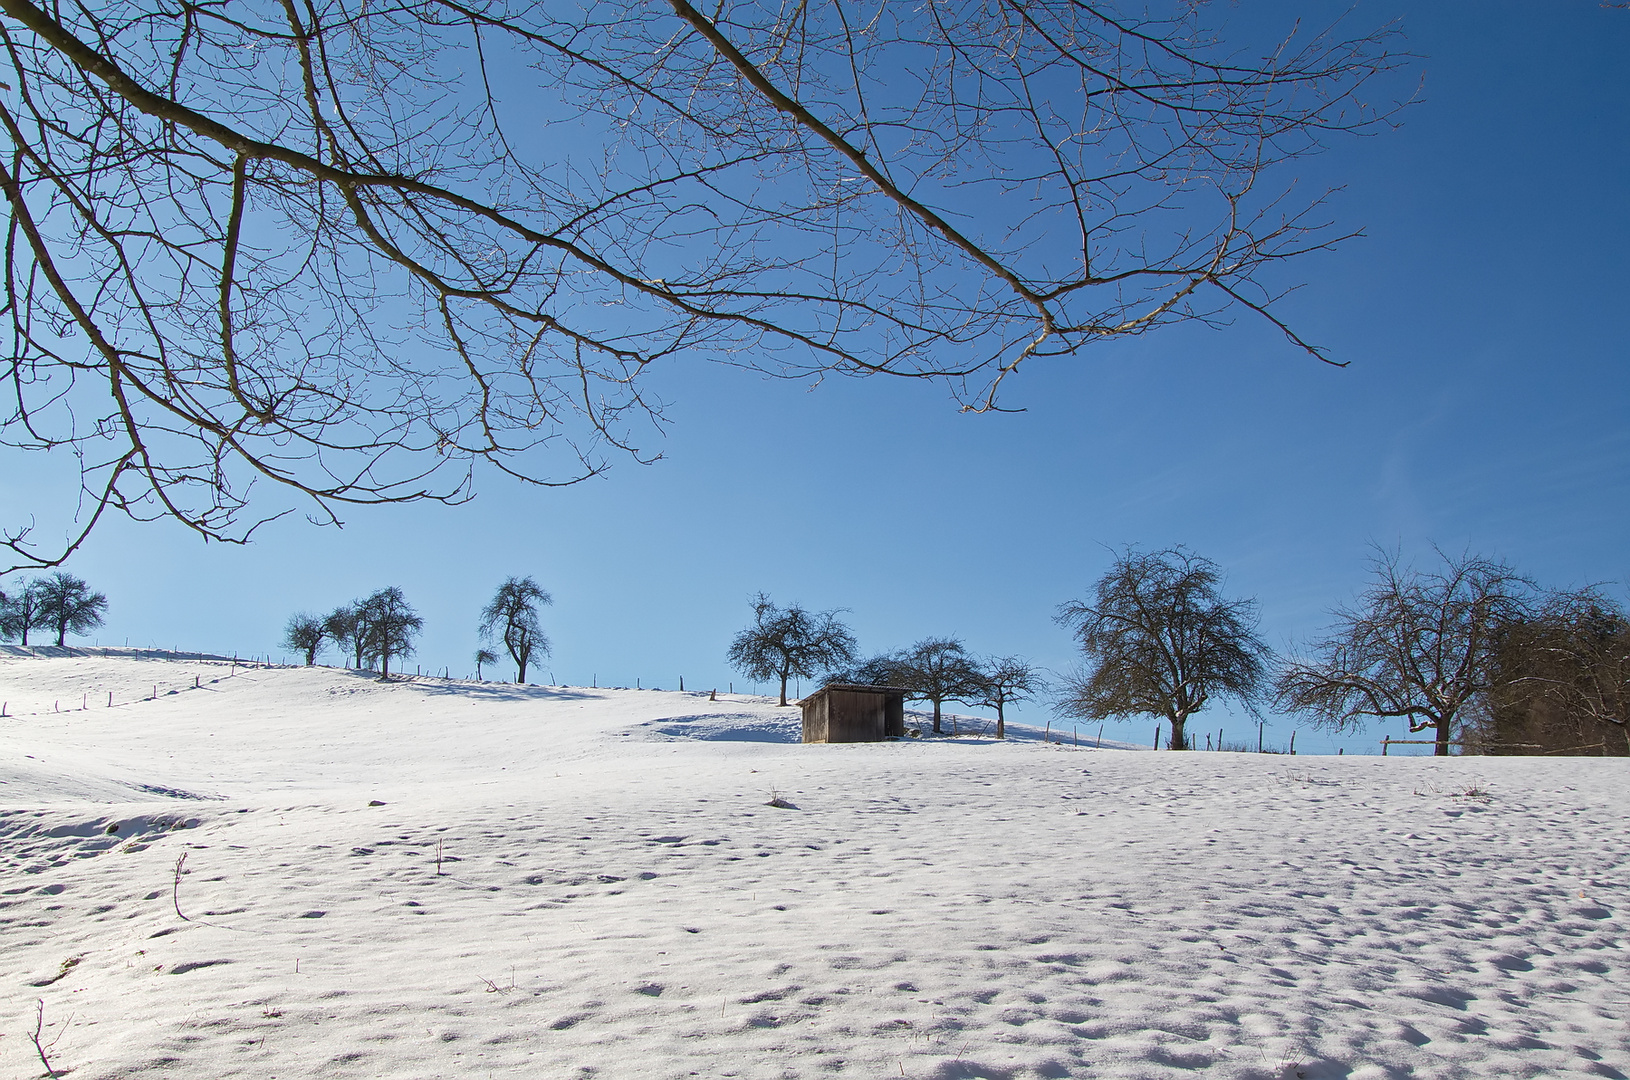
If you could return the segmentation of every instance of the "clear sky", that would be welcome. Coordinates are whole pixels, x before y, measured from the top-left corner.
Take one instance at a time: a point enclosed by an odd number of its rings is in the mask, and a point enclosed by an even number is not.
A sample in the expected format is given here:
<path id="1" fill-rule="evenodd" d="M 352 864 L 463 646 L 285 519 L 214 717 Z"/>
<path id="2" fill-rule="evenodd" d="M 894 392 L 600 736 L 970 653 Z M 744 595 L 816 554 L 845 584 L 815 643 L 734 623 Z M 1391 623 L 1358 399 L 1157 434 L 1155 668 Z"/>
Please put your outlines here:
<path id="1" fill-rule="evenodd" d="M 320 612 L 388 584 L 400 585 L 427 620 L 417 663 L 470 672 L 478 611 L 505 575 L 532 575 L 556 597 L 544 620 L 555 650 L 533 677 L 573 683 L 742 688 L 723 656 L 756 591 L 816 608 L 844 607 L 864 650 L 881 651 L 931 635 L 960 635 L 974 652 L 1020 654 L 1054 670 L 1074 663 L 1070 639 L 1050 618 L 1059 602 L 1085 595 L 1117 546 L 1186 544 L 1225 567 L 1231 592 L 1259 599 L 1264 637 L 1279 649 L 1314 632 L 1362 584 L 1371 543 L 1429 557 L 1432 544 L 1502 557 L 1546 584 L 1630 583 L 1630 422 L 1630 13 L 1586 1 L 1393 0 L 1359 5 L 1360 22 L 1400 17 L 1425 86 L 1398 130 L 1342 144 L 1299 168 L 1308 187 L 1343 186 L 1333 211 L 1368 235 L 1301 264 L 1304 287 L 1284 308 L 1296 328 L 1350 366 L 1332 369 L 1295 352 L 1270 328 L 1242 320 L 1225 329 L 1178 328 L 1029 369 L 1006 390 L 1014 415 L 960 415 L 940 388 L 915 382 L 831 379 L 812 389 L 690 359 L 656 375 L 672 424 L 657 465 L 621 464 L 604 477 L 567 490 L 535 492 L 488 479 L 474 504 L 354 510 L 343 531 L 281 520 L 245 548 L 203 544 L 172 524 L 109 523 L 68 566 L 111 598 L 103 642 L 275 654 L 284 620 L 297 608 Z M 66 482 L 52 462 L 0 456 L 0 506 L 10 522 L 42 486 Z M 1374 752 L 1383 729 L 1336 738 L 1302 728 L 1297 750 Z M 1243 739 L 1247 722 L 1219 707 L 1194 721 Z M 1233 10 L 1273 18 L 1300 5 L 1244 2 Z M 1297 722 L 1274 717 L 1268 738 L 1283 743 Z M 1121 738 L 1153 736 L 1143 722 L 1118 728 Z M 1042 723 L 1046 708 L 1030 705 L 1019 718 Z"/>

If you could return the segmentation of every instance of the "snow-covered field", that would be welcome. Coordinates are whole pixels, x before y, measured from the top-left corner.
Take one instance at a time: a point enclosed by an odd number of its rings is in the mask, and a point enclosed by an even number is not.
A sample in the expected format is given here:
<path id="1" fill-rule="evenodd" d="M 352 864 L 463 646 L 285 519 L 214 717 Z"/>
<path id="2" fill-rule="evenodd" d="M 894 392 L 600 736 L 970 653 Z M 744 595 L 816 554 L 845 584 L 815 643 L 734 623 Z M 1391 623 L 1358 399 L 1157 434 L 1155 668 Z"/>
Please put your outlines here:
<path id="1" fill-rule="evenodd" d="M 1630 760 L 1433 759 L 1140 753 L 1045 743 L 1029 728 L 1005 744 L 973 739 L 808 747 L 797 744 L 797 711 L 745 696 L 417 681 L 387 684 L 336 669 L 249 669 L 203 660 L 0 657 L 0 1071 L 7 1077 L 45 1076 L 30 1036 L 43 1001 L 42 1043 L 57 1074 L 75 1077 L 759 1077 L 955 1078 L 1120 1077 L 1623 1077 L 1630 1073 Z"/>

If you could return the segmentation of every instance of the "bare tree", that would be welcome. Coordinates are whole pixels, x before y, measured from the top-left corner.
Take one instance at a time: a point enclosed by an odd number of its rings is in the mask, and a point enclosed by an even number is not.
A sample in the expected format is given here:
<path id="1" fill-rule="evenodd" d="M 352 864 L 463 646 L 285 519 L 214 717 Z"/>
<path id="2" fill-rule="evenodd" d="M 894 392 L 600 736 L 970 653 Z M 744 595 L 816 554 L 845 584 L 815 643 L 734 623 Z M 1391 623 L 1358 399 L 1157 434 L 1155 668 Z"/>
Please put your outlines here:
<path id="1" fill-rule="evenodd" d="M 497 663 L 497 654 L 488 648 L 480 648 L 473 654 L 477 669 L 476 673 L 477 681 L 481 681 L 483 665 Z"/>
<path id="2" fill-rule="evenodd" d="M 540 484 L 573 483 L 654 435 L 660 411 L 642 392 L 643 372 L 686 354 L 793 376 L 889 374 L 945 380 L 968 409 L 997 409 L 999 384 L 1030 359 L 1072 355 L 1091 343 L 1243 310 L 1281 329 L 1294 347 L 1321 356 L 1274 312 L 1293 279 L 1279 267 L 1351 235 L 1326 223 L 1320 197 L 1296 198 L 1285 165 L 1341 134 L 1369 130 L 1391 117 L 1392 29 L 1288 33 L 1280 40 L 1221 40 L 1206 3 L 962 0 L 932 5 L 746 2 L 703 10 L 684 0 L 568 5 L 491 0 L 328 0 L 164 5 L 151 0 L 0 1 L 7 99 L 0 106 L 0 188 L 10 219 L 1 282 L 9 332 L 0 439 L 24 450 L 70 449 L 83 460 L 82 486 L 37 540 L 30 525 L 7 523 L 0 542 L 19 566 L 57 566 L 109 512 L 174 517 L 207 538 L 243 543 L 263 520 L 300 508 L 327 522 L 354 504 L 469 497 L 478 466 Z"/>
<path id="3" fill-rule="evenodd" d="M 388 587 L 372 594 L 358 605 L 359 634 L 365 643 L 365 658 L 378 661 L 381 681 L 389 680 L 389 667 L 391 659 L 411 656 L 414 650 L 414 640 L 422 629 L 423 620 L 407 602 L 400 587 Z"/>
<path id="4" fill-rule="evenodd" d="M 1272 654 L 1257 636 L 1256 601 L 1223 597 L 1221 571 L 1217 564 L 1180 546 L 1150 553 L 1126 548 L 1096 584 L 1093 602 L 1071 601 L 1061 606 L 1055 620 L 1073 631 L 1085 655 L 1086 668 L 1066 679 L 1057 708 L 1064 715 L 1092 719 L 1123 719 L 1140 714 L 1161 717 L 1170 724 L 1169 748 L 1187 750 L 1186 720 L 1218 696 L 1230 696 L 1253 709 Z"/>
<path id="5" fill-rule="evenodd" d="M 55 631 L 57 646 L 65 645 L 66 634 L 83 635 L 102 625 L 108 602 L 105 595 L 92 591 L 84 580 L 62 571 L 58 571 L 31 582 L 28 590 L 34 594 L 37 612 L 35 624 Z"/>
<path id="6" fill-rule="evenodd" d="M 528 664 L 534 652 L 547 656 L 551 647 L 538 622 L 538 607 L 552 603 L 552 597 L 530 577 L 522 578 L 509 577 L 497 590 L 491 602 L 483 609 L 479 632 L 483 638 L 499 637 L 517 666 L 516 683 L 525 683 Z"/>
<path id="7" fill-rule="evenodd" d="M 808 678 L 854 661 L 857 644 L 847 627 L 837 618 L 839 611 L 809 612 L 795 604 L 783 609 L 774 604 L 763 592 L 753 599 L 754 623 L 736 636 L 729 649 L 728 659 L 732 666 L 755 680 L 779 679 L 781 705 L 787 705 L 787 682 L 793 677 Z"/>
<path id="8" fill-rule="evenodd" d="M 1017 657 L 990 657 L 974 666 L 975 692 L 969 700 L 969 704 L 994 708 L 997 713 L 996 738 L 1005 739 L 1005 705 L 1027 700 L 1046 689 L 1040 673 L 1027 662 Z"/>
<path id="9" fill-rule="evenodd" d="M 299 612 L 291 616 L 285 628 L 282 647 L 292 652 L 303 655 L 306 666 L 313 665 L 328 636 L 325 621 L 305 612 Z"/>
<path id="10" fill-rule="evenodd" d="M 21 622 L 21 618 L 18 609 L 19 597 L 0 587 L 0 641 L 9 641 L 18 636 Z"/>
<path id="11" fill-rule="evenodd" d="M 1308 647 L 1308 655 L 1287 661 L 1277 680 L 1277 701 L 1287 709 L 1310 714 L 1317 722 L 1341 731 L 1373 719 L 1404 718 L 1411 734 L 1431 730 L 1437 756 L 1447 756 L 1465 713 L 1493 685 L 1495 648 L 1502 627 L 1527 616 L 1533 583 L 1502 562 L 1466 553 L 1454 558 L 1438 551 L 1441 566 L 1426 572 L 1402 564 L 1399 553 L 1378 551 L 1371 561 L 1371 583 L 1354 606 L 1337 609 L 1331 630 Z"/>
<path id="12" fill-rule="evenodd" d="M 362 669 L 367 649 L 367 629 L 363 622 L 362 602 L 355 602 L 339 606 L 324 618 L 324 628 L 329 637 L 344 654 L 349 654 L 353 668 Z"/>
<path id="13" fill-rule="evenodd" d="M 902 687 L 902 654 L 898 652 L 880 654 L 848 665 L 830 670 L 823 676 L 822 682 L 828 685 L 839 684 Z"/>
<path id="14" fill-rule="evenodd" d="M 9 596 L 0 612 L 0 628 L 6 637 L 20 637 L 20 643 L 25 646 L 29 645 L 28 636 L 30 631 L 44 626 L 41 604 L 41 593 L 36 580 L 25 583 L 21 589 Z"/>
<path id="15" fill-rule="evenodd" d="M 1530 751 L 1579 752 L 1592 737 L 1612 732 L 1630 755 L 1630 613 L 1596 587 L 1546 595 L 1536 613 L 1503 626 L 1496 645 L 1488 706 L 1494 753 Z M 1541 742 L 1525 748 L 1511 746 L 1512 736 Z M 1608 755 L 1621 752 L 1603 737 L 1601 750 Z"/>
<path id="16" fill-rule="evenodd" d="M 907 689 L 909 698 L 931 702 L 933 707 L 932 729 L 937 734 L 942 733 L 942 706 L 945 701 L 965 701 L 981 692 L 978 672 L 960 640 L 953 638 L 929 638 L 918 642 L 901 655 L 895 670 L 893 684 Z"/>

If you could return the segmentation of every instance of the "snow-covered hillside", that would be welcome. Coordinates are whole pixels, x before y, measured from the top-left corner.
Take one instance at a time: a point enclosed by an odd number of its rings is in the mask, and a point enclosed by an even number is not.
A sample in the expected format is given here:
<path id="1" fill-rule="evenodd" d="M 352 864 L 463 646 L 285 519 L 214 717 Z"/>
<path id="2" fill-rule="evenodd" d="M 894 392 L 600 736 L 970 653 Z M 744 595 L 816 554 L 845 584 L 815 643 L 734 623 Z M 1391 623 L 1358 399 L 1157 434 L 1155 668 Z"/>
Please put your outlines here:
<path id="1" fill-rule="evenodd" d="M 1630 1073 L 1630 845 L 1627 760 L 1432 759 L 1133 753 L 1021 737 L 802 747 L 796 712 L 750 696 L 416 681 L 390 684 L 332 669 L 248 669 L 210 660 L 0 656 L 0 1065 L 8 1077 L 46 1075 L 30 1036 L 43 1001 L 42 1044 L 55 1071 L 82 1080 L 122 1077 L 912 1077 L 1623 1077 Z"/>

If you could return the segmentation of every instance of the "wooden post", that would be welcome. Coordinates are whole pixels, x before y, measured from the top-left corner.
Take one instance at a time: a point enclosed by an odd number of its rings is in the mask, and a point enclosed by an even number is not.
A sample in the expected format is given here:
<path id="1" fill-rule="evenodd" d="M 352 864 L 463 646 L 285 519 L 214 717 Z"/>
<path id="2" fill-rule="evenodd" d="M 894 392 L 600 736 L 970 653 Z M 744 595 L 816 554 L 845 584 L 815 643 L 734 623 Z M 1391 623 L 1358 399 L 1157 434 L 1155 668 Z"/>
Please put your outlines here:
<path id="1" fill-rule="evenodd" d="M 1294 748 L 1296 733 L 1294 729 L 1290 740 L 1289 753 L 1292 757 L 1296 754 Z"/>
<path id="2" fill-rule="evenodd" d="M 679 677 L 679 688 L 680 692 L 684 692 L 684 680 L 682 674 Z"/>
<path id="3" fill-rule="evenodd" d="M 1259 745 L 1258 750 L 1259 754 L 1263 752 L 1263 735 L 1265 723 L 1264 721 L 1259 721 Z"/>
<path id="4" fill-rule="evenodd" d="M 1153 749 L 1158 751 L 1159 747 L 1160 734 L 1162 725 L 1157 723 L 1157 726 L 1154 738 Z"/>
<path id="5" fill-rule="evenodd" d="M 1383 756 L 1387 756 L 1390 744 L 1390 737 L 1383 737 Z"/>

